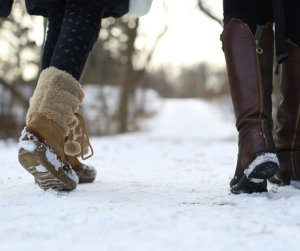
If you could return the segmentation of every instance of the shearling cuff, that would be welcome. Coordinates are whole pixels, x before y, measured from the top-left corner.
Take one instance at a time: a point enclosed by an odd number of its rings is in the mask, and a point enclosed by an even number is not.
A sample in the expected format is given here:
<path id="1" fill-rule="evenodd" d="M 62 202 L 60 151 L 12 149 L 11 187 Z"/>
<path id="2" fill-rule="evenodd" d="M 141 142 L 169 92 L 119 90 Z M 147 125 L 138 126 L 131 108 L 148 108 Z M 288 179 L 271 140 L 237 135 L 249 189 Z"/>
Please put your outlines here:
<path id="1" fill-rule="evenodd" d="M 30 122 L 31 118 L 34 113 L 38 113 L 45 116 L 49 119 L 54 121 L 63 128 L 65 132 L 66 137 L 69 133 L 69 127 L 70 123 L 73 126 L 75 119 L 77 123 L 76 117 L 74 113 L 78 112 L 79 106 L 82 102 L 84 98 L 84 93 L 78 81 L 69 74 L 54 67 L 49 68 L 44 70 L 41 74 L 36 88 L 33 95 L 30 100 L 30 107 L 27 116 L 26 120 L 27 126 Z"/>

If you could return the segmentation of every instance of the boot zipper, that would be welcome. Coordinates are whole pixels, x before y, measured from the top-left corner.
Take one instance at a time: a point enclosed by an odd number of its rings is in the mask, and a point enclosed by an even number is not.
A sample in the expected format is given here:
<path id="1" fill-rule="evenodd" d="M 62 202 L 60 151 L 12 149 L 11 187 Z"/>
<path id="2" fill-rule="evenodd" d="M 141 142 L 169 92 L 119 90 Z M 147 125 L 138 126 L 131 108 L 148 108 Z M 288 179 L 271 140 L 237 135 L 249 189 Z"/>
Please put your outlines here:
<path id="1" fill-rule="evenodd" d="M 296 169 L 295 171 L 294 157 L 293 159 L 294 151 L 294 147 L 297 134 L 296 134 L 299 122 L 300 114 L 300 102 L 299 102 L 297 114 L 296 124 L 295 126 L 295 130 L 293 138 L 293 141 L 291 147 L 291 158 L 292 170 L 294 178 L 297 178 Z"/>
<path id="2" fill-rule="evenodd" d="M 256 47 L 256 56 L 257 66 L 259 87 L 260 93 L 260 102 L 261 104 L 259 117 L 261 122 L 262 135 L 265 143 L 266 148 L 268 149 L 270 148 L 269 145 L 267 137 L 265 131 L 264 123 L 265 123 L 263 118 L 262 117 L 263 111 L 264 111 L 263 92 L 263 82 L 262 80 L 260 55 L 263 54 L 263 50 L 260 46 L 259 43 L 259 39 L 263 31 L 264 26 L 258 26 L 257 33 L 256 31 L 255 38 L 253 35 L 248 25 L 246 24 L 245 24 L 249 31 L 254 41 L 254 43 Z"/>

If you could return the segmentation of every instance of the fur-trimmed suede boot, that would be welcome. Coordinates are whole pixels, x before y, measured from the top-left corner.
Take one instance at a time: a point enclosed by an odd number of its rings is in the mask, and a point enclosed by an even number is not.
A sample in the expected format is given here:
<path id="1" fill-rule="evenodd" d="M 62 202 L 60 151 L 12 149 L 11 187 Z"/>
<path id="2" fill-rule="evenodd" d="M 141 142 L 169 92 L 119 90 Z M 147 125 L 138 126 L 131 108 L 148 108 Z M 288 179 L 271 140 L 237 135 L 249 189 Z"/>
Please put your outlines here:
<path id="1" fill-rule="evenodd" d="M 70 140 L 65 143 L 65 138 L 74 132 L 75 127 L 79 124 L 75 114 L 83 100 L 84 94 L 79 83 L 69 74 L 54 67 L 50 67 L 41 73 L 36 89 L 30 101 L 30 107 L 28 112 L 26 121 L 27 127 L 24 128 L 19 144 L 19 161 L 24 168 L 34 176 L 39 186 L 45 190 L 52 188 L 58 190 L 71 190 L 76 188 L 78 183 L 78 178 L 66 158 L 64 154 L 75 156 L 81 153 L 80 143 Z"/>
<path id="2" fill-rule="evenodd" d="M 275 136 L 275 142 L 277 149 L 277 154 L 280 164 L 280 168 L 277 174 L 268 181 L 281 185 L 294 185 L 298 188 L 300 188 L 300 50 L 297 45 L 288 40 L 286 43 L 287 52 L 291 59 L 282 65 L 281 75 L 280 94 L 282 99 L 278 109 Z"/>
<path id="3" fill-rule="evenodd" d="M 233 104 L 237 123 L 236 126 L 239 133 L 239 150 L 236 171 L 234 177 L 230 183 L 232 193 L 238 193 L 267 192 L 267 180 L 275 174 L 279 168 L 279 164 L 276 155 L 276 148 L 273 140 L 272 131 L 273 126 L 272 115 L 272 102 L 271 98 L 272 90 L 273 56 L 274 35 L 271 23 L 259 28 L 254 36 L 247 25 L 238 19 L 232 19 L 225 27 L 221 37 L 223 48 L 225 55 L 230 87 Z"/>

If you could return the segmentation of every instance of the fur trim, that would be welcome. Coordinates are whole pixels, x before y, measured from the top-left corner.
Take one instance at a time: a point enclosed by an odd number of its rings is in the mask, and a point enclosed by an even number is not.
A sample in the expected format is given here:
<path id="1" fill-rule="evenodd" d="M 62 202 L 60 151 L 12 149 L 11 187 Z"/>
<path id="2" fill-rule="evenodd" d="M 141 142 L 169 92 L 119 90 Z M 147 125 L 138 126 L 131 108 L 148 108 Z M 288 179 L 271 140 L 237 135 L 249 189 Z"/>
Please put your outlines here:
<path id="1" fill-rule="evenodd" d="M 33 114 L 38 113 L 45 116 L 49 119 L 54 121 L 63 128 L 65 132 L 66 137 L 69 133 L 69 129 L 68 125 L 73 123 L 76 118 L 74 114 L 78 109 L 84 98 L 84 94 L 80 84 L 79 85 L 78 81 L 69 74 L 54 67 L 49 68 L 44 70 L 41 74 L 36 88 L 33 95 L 30 100 L 30 107 L 28 112 L 26 121 L 27 125 L 29 124 Z"/>
<path id="2" fill-rule="evenodd" d="M 76 140 L 80 145 L 83 150 L 83 155 L 87 155 L 89 152 L 89 147 L 86 136 L 84 138 L 84 142 L 82 147 L 82 136 L 83 135 L 79 134 L 76 139 Z"/>
<path id="3" fill-rule="evenodd" d="M 68 140 L 64 145 L 64 151 L 66 155 L 71 156 L 76 156 L 81 153 L 81 147 L 79 143 L 75 141 L 70 141 Z"/>
<path id="4" fill-rule="evenodd" d="M 69 125 L 69 129 L 70 131 L 74 130 L 77 126 L 78 124 L 78 120 L 76 119 L 71 123 Z"/>

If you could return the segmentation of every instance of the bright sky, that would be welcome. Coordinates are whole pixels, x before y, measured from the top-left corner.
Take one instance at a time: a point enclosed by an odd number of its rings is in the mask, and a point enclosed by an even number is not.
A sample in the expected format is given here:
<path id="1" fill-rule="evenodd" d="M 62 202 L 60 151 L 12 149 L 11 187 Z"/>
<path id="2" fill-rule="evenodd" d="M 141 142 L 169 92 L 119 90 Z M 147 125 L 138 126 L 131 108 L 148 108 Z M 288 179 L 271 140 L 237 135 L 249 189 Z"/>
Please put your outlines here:
<path id="1" fill-rule="evenodd" d="M 209 18 L 203 13 L 199 9 L 197 5 L 197 0 L 165 0 L 168 7 L 168 23 L 170 27 L 158 46 L 153 59 L 153 64 L 167 63 L 169 62 L 176 66 L 182 64 L 192 64 L 201 61 L 206 61 L 220 65 L 225 65 L 224 55 L 221 49 L 220 35 L 222 31 L 222 27 L 215 21 Z M 142 28 L 141 31 L 148 34 L 147 39 L 150 43 L 156 37 L 158 32 L 163 29 L 164 21 L 163 7 L 162 0 L 154 0 L 150 13 L 140 19 Z M 213 12 L 217 16 L 222 20 L 222 0 L 207 0 L 208 6 Z"/>

